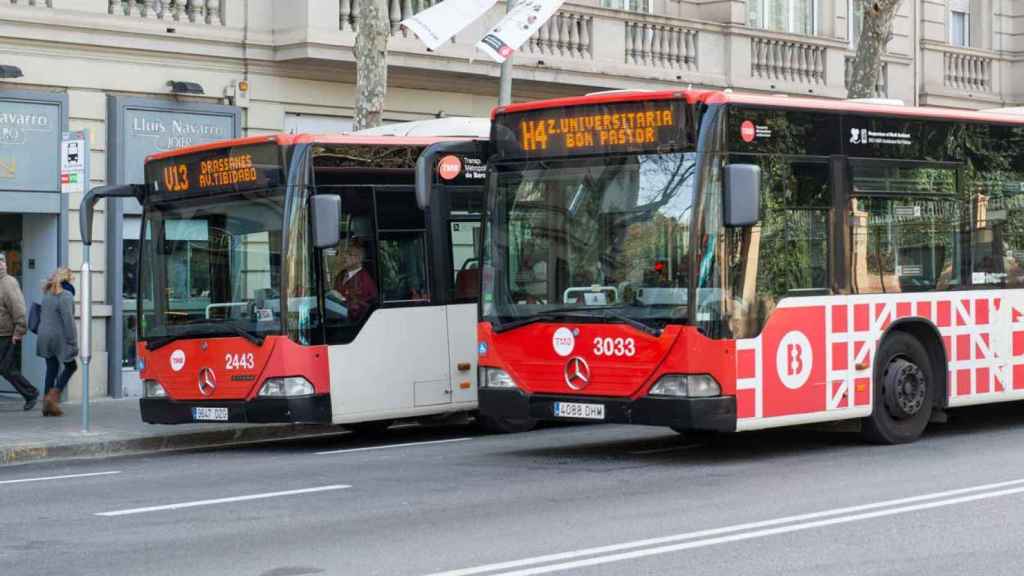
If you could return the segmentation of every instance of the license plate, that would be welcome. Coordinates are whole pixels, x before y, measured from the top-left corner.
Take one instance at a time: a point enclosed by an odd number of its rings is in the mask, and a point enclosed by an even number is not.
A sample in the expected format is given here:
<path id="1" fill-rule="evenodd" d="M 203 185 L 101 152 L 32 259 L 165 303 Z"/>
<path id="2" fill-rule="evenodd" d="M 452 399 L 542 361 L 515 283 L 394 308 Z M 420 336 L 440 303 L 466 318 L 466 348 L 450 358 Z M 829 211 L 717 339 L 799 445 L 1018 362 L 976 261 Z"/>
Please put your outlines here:
<path id="1" fill-rule="evenodd" d="M 199 421 L 229 421 L 228 408 L 222 407 L 193 407 L 192 410 L 194 420 Z"/>
<path id="2" fill-rule="evenodd" d="M 605 417 L 605 406 L 601 404 L 573 403 L 567 402 L 555 402 L 553 406 L 553 412 L 556 417 L 603 420 Z"/>

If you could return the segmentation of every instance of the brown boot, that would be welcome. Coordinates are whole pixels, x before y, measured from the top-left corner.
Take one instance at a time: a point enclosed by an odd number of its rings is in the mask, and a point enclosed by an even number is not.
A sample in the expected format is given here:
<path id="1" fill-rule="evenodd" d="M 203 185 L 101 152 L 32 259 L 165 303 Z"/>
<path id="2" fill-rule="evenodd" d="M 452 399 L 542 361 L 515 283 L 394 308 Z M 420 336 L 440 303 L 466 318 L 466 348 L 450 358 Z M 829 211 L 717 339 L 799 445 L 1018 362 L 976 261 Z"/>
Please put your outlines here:
<path id="1" fill-rule="evenodd" d="M 55 388 L 50 390 L 45 396 L 43 412 L 44 416 L 63 416 L 63 412 L 60 407 L 59 400 L 61 392 Z"/>

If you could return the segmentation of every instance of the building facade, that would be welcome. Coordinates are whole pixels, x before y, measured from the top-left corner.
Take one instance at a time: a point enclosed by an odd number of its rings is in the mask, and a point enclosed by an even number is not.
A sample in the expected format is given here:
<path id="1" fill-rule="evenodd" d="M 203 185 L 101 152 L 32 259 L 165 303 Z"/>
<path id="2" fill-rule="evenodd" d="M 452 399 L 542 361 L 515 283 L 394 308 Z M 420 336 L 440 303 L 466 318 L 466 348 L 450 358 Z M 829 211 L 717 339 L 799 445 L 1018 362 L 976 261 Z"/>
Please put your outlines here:
<path id="1" fill-rule="evenodd" d="M 30 301 L 39 299 L 39 283 L 59 264 L 79 270 L 83 259 L 77 212 L 83 194 L 60 184 L 63 132 L 86 130 L 91 185 L 142 181 L 142 161 L 149 153 L 231 137 L 280 131 L 340 132 L 350 129 L 354 94 L 355 0 L 14 0 L 0 4 L 0 246 Z M 513 95 L 516 100 L 566 96 L 606 89 L 700 87 L 845 98 L 848 66 L 860 31 L 862 0 L 568 0 L 514 58 Z M 878 95 L 915 104 L 977 109 L 1024 105 L 1024 2 L 1017 0 L 902 0 L 877 89 Z M 399 121 L 446 115 L 486 116 L 496 101 L 499 67 L 474 49 L 474 44 L 506 11 L 502 2 L 440 50 L 429 51 L 397 23 L 437 0 L 390 0 L 391 35 L 386 120 Z M 134 273 L 140 233 L 140 207 L 133 202 L 113 201 L 99 204 L 92 247 L 94 315 L 91 391 L 94 395 L 130 396 L 142 394 L 134 364 Z M 23 371 L 41 388 L 43 368 L 30 337 L 22 353 Z M 81 396 L 80 384 L 69 386 L 71 399 Z"/>

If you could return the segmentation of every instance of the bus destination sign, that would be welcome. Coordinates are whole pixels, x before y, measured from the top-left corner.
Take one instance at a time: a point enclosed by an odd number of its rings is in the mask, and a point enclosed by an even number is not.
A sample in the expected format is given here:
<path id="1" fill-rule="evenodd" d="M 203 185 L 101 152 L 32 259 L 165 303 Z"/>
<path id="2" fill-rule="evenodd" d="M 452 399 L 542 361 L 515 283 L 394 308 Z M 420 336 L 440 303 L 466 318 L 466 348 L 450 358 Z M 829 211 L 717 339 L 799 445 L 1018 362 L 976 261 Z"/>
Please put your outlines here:
<path id="1" fill-rule="evenodd" d="M 685 116 L 687 108 L 679 100 L 652 100 L 544 109 L 499 115 L 495 120 L 498 144 L 505 157 L 519 157 L 566 156 L 583 154 L 645 151 L 666 146 L 684 146 L 688 143 L 686 127 L 690 124 Z"/>
<path id="2" fill-rule="evenodd" d="M 148 181 L 155 193 L 202 193 L 259 188 L 279 185 L 283 181 L 277 146 L 263 145 L 240 148 L 224 148 L 152 162 L 148 169 Z"/>

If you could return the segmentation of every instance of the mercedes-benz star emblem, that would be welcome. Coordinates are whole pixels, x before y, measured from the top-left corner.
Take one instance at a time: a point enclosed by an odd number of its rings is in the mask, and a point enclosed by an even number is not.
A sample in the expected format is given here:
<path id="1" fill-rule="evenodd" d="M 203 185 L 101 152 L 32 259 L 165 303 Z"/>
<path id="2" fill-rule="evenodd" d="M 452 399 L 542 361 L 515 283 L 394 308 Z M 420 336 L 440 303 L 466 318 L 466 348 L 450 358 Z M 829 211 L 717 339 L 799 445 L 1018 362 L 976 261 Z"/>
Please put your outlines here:
<path id="1" fill-rule="evenodd" d="M 216 378 L 212 369 L 208 368 L 204 368 L 199 371 L 198 384 L 199 390 L 202 395 L 207 396 L 211 395 L 214 391 L 216 387 Z"/>
<path id="2" fill-rule="evenodd" d="M 565 383 L 573 390 L 581 390 L 589 384 L 591 376 L 589 365 L 582 357 L 577 356 L 570 359 L 566 364 L 564 370 Z"/>

